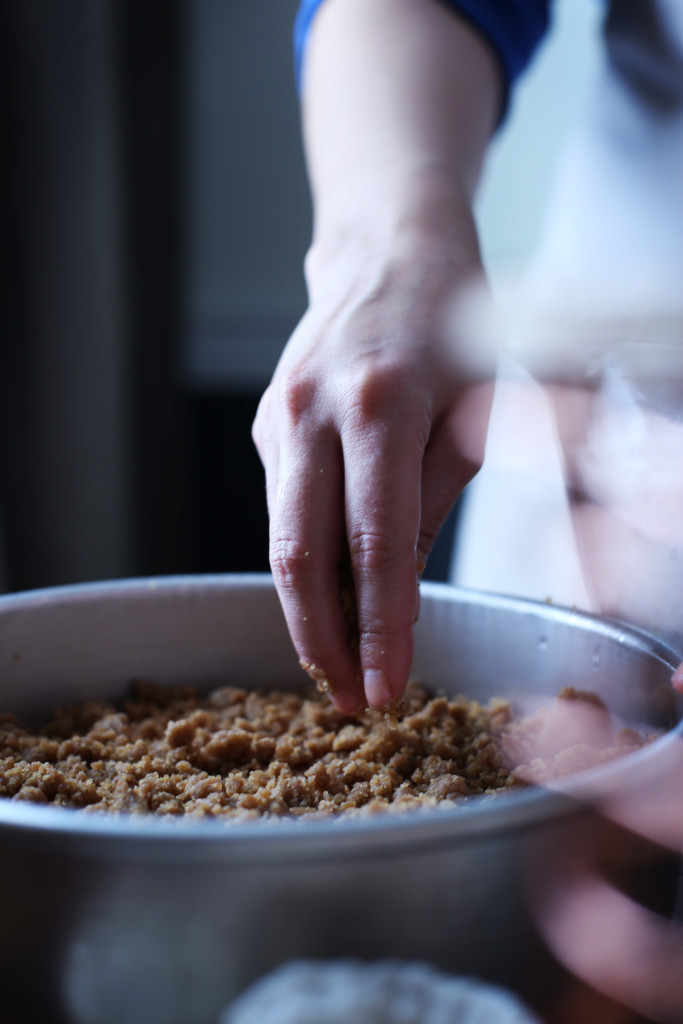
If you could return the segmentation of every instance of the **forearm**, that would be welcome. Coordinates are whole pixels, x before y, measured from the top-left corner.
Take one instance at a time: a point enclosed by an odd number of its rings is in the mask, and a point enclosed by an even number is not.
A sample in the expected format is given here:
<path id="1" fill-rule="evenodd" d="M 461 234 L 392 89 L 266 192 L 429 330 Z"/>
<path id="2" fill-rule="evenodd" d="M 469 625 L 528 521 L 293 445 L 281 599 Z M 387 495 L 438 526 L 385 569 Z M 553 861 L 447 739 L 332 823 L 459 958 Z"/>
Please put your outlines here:
<path id="1" fill-rule="evenodd" d="M 448 233 L 452 223 L 455 235 L 462 221 L 462 209 L 471 205 L 485 150 L 498 114 L 501 87 L 496 63 L 483 41 L 451 11 L 434 0 L 326 0 L 314 20 L 308 43 L 302 83 L 304 136 L 315 211 L 313 252 L 319 260 L 354 233 L 371 234 L 375 241 L 393 243 L 400 234 Z"/>

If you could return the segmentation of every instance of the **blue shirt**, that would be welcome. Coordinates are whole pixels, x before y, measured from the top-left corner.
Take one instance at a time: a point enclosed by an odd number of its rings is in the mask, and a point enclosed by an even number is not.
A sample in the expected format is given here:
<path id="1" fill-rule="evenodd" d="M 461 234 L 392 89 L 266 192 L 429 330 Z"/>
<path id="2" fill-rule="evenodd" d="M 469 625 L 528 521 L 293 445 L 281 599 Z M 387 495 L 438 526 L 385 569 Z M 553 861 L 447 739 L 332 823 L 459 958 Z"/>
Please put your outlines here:
<path id="1" fill-rule="evenodd" d="M 458 12 L 485 40 L 491 48 L 502 69 L 504 89 L 504 109 L 506 109 L 511 85 L 525 68 L 548 28 L 550 0 L 440 0 Z M 301 0 L 294 28 L 295 71 L 298 88 L 301 82 L 301 70 L 307 37 L 315 13 L 324 0 Z"/>

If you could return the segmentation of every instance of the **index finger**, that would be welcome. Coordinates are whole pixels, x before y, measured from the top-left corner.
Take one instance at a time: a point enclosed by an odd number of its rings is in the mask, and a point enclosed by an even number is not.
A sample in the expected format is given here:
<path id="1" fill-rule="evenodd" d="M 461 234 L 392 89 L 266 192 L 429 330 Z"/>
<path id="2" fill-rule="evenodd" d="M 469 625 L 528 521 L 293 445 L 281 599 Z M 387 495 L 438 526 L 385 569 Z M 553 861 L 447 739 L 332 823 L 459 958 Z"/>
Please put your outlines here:
<path id="1" fill-rule="evenodd" d="M 290 634 L 302 666 L 340 711 L 351 713 L 362 705 L 362 692 L 356 658 L 349 645 L 348 626 L 340 604 L 338 565 L 344 532 L 341 458 L 338 441 L 332 433 L 320 433 L 313 445 L 304 444 L 296 435 L 287 438 L 281 446 L 276 474 L 271 472 L 268 484 L 270 519 L 270 558 L 273 575 Z"/>

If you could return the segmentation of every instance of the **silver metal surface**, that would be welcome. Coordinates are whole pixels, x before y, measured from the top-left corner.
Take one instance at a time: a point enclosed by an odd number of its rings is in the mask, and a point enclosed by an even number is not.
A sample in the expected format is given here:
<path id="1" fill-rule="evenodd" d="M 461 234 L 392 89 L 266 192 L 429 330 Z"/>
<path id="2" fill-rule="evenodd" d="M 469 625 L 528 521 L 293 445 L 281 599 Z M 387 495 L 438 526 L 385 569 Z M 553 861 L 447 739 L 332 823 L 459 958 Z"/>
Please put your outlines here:
<path id="1" fill-rule="evenodd" d="M 508 985 L 539 1006 L 556 976 L 527 912 L 534 857 L 552 864 L 553 848 L 611 827 L 580 801 L 555 793 L 531 790 L 442 811 L 362 820 L 226 823 L 85 815 L 47 807 L 0 800 L 0 1019 L 15 1020 L 17 1006 L 28 1007 L 34 1018 L 73 1024 L 206 1024 L 217 1020 L 220 1009 L 251 980 L 288 959 L 300 956 L 410 957 Z M 31 716 L 65 699 L 119 694 L 132 677 L 178 682 L 290 686 L 302 680 L 269 576 L 237 576 L 164 579 L 73 587 L 0 598 L 0 709 Z M 640 753 L 592 773 L 591 795 L 631 785 L 656 785 L 682 732 L 681 707 L 669 683 L 679 655 L 655 639 L 630 628 L 544 605 L 463 591 L 439 584 L 423 584 L 420 622 L 416 631 L 415 675 L 448 692 L 464 692 L 473 697 L 552 694 L 567 683 L 597 691 L 619 717 L 668 730 L 667 735 Z"/>

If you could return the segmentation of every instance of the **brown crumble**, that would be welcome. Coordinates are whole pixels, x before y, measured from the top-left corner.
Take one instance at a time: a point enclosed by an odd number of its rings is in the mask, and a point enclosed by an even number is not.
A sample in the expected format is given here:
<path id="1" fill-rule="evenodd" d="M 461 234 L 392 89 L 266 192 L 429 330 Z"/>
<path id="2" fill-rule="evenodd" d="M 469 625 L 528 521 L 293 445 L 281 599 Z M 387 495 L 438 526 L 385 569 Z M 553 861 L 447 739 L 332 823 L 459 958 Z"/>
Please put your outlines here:
<path id="1" fill-rule="evenodd" d="M 334 689 L 329 679 L 323 670 L 317 666 L 300 658 L 299 665 L 303 668 L 315 684 L 317 691 L 322 694 L 334 694 Z"/>
<path id="2" fill-rule="evenodd" d="M 580 744 L 525 763 L 532 739 L 543 725 L 542 713 L 514 720 L 509 702 L 495 697 L 485 706 L 464 697 L 431 696 L 422 685 L 411 683 L 403 700 L 382 711 L 364 711 L 350 717 L 339 713 L 314 690 L 300 692 L 223 687 L 204 694 L 192 688 L 171 688 L 139 681 L 121 701 L 86 702 L 57 708 L 40 732 L 32 731 L 12 715 L 0 715 L 0 797 L 92 811 L 186 815 L 223 818 L 373 812 L 430 807 L 475 796 L 497 794 L 603 762 L 640 748 L 646 741 L 632 730 L 622 729 L 600 750 Z M 592 700 L 592 696 L 568 689 L 562 700 Z"/>

